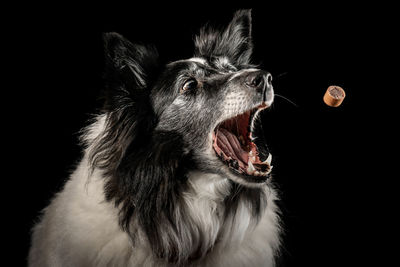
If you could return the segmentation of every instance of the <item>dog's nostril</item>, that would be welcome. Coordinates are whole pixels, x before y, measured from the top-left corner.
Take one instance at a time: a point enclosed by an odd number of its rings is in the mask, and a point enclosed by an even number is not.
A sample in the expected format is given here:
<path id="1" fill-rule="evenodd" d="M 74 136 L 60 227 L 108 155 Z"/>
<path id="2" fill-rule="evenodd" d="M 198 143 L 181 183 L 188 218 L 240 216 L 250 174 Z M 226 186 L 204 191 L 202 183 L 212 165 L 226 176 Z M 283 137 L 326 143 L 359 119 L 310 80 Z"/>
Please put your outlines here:
<path id="1" fill-rule="evenodd" d="M 253 87 L 257 87 L 262 84 L 263 78 L 260 76 L 255 77 L 252 81 L 251 84 Z"/>
<path id="2" fill-rule="evenodd" d="M 264 75 L 257 73 L 258 74 L 253 74 L 248 76 L 245 83 L 250 87 L 257 88 L 262 87 L 264 83 Z"/>

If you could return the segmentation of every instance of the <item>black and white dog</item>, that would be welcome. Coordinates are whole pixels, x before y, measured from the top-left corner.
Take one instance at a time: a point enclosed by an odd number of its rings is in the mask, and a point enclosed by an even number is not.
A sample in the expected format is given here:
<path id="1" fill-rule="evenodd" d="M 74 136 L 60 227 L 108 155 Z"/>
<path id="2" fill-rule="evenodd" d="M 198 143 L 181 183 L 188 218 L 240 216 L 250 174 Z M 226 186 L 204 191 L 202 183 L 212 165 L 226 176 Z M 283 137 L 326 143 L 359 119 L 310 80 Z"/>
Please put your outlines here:
<path id="1" fill-rule="evenodd" d="M 255 135 L 261 127 L 257 115 L 272 104 L 274 96 L 270 74 L 251 65 L 252 43 L 250 9 L 236 12 L 230 24 L 221 32 L 205 26 L 195 39 L 195 52 L 193 58 L 173 62 L 163 66 L 158 65 L 156 50 L 152 47 L 133 44 L 116 33 L 105 34 L 106 70 L 106 100 L 103 111 L 84 132 L 82 139 L 85 149 L 83 158 L 61 192 L 56 195 L 33 230 L 32 244 L 29 256 L 29 266 L 231 266 L 272 266 L 279 246 L 279 219 L 276 203 L 277 197 L 271 181 L 271 157 L 264 143 L 262 134 Z"/>

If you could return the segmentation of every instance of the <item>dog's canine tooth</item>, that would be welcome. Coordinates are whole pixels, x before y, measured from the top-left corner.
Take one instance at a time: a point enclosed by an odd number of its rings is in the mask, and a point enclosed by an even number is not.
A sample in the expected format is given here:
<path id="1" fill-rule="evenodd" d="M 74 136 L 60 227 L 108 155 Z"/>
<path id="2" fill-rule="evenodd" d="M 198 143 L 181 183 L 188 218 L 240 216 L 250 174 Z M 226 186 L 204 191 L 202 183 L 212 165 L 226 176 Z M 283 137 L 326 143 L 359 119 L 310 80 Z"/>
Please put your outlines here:
<path id="1" fill-rule="evenodd" d="M 256 158 L 254 154 L 253 156 L 253 152 L 252 149 L 249 153 L 249 160 L 250 158 L 252 162 L 255 162 L 256 160 Z"/>
<path id="2" fill-rule="evenodd" d="M 250 175 L 251 174 L 255 171 L 255 169 L 250 159 L 249 158 L 247 171 Z"/>
<path id="3" fill-rule="evenodd" d="M 268 165 L 271 165 L 272 159 L 272 155 L 270 152 L 267 158 L 263 163 L 268 163 Z"/>
<path id="4" fill-rule="evenodd" d="M 273 168 L 273 166 L 270 166 L 268 170 L 266 172 L 266 174 L 272 173 L 271 172 Z"/>

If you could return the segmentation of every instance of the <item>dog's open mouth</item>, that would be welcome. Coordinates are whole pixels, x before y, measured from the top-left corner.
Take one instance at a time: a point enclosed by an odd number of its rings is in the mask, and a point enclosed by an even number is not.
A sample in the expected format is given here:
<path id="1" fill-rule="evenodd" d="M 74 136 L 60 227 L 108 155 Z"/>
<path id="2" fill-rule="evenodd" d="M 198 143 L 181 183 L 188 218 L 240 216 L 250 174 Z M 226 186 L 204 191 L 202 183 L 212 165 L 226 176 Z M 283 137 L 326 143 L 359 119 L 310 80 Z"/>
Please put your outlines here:
<path id="1" fill-rule="evenodd" d="M 263 161 L 261 161 L 257 145 L 252 140 L 252 124 L 256 113 L 267 106 L 263 104 L 255 108 L 246 112 L 224 121 L 216 127 L 213 133 L 213 146 L 214 150 L 221 160 L 237 173 L 247 176 L 264 178 L 270 174 L 271 169 L 271 154 Z"/>

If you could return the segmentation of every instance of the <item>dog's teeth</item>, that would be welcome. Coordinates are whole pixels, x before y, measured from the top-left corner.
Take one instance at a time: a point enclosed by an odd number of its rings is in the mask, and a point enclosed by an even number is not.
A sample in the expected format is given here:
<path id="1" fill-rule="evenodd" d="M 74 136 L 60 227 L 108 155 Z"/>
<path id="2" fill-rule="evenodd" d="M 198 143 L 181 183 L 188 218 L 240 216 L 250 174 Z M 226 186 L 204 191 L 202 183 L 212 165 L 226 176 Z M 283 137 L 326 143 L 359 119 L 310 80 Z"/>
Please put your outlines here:
<path id="1" fill-rule="evenodd" d="M 265 172 L 265 176 L 266 175 L 270 173 L 271 173 L 271 172 L 273 168 L 273 166 L 268 167 L 270 168 Z"/>
<path id="2" fill-rule="evenodd" d="M 256 171 L 255 170 L 254 175 L 259 176 L 262 174 L 258 171 Z"/>
<path id="3" fill-rule="evenodd" d="M 256 156 L 254 155 L 252 149 L 249 153 L 249 160 L 250 158 L 252 162 L 255 162 L 256 160 Z"/>
<path id="4" fill-rule="evenodd" d="M 247 172 L 250 174 L 252 174 L 255 170 L 255 169 L 253 165 L 249 159 L 248 164 Z"/>
<path id="5" fill-rule="evenodd" d="M 267 158 L 263 163 L 268 163 L 268 165 L 271 165 L 272 159 L 272 154 L 270 153 Z"/>
<path id="6" fill-rule="evenodd" d="M 271 152 L 266 160 L 269 165 L 271 165 L 272 159 L 272 155 Z"/>
<path id="7" fill-rule="evenodd" d="M 273 166 L 270 166 L 269 169 L 263 172 L 261 172 L 261 175 L 265 176 L 271 173 Z"/>

